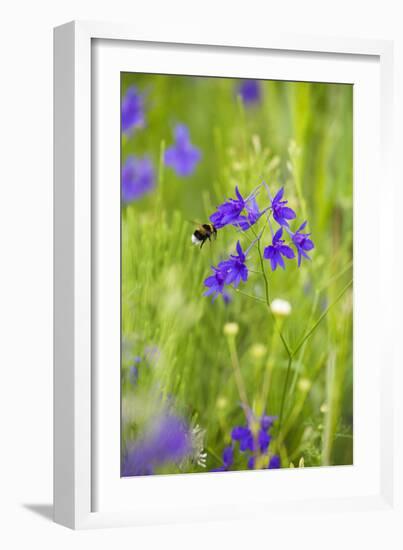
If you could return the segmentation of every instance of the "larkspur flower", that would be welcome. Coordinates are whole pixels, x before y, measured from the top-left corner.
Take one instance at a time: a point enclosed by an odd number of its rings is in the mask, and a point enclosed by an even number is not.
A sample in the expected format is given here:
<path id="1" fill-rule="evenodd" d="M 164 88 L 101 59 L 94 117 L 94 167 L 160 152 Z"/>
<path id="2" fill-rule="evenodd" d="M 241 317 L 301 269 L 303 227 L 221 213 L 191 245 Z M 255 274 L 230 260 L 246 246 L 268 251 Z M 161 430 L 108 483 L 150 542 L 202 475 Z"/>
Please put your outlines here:
<path id="1" fill-rule="evenodd" d="M 221 270 L 220 263 L 217 268 L 213 266 L 211 268 L 213 271 L 213 275 L 205 279 L 204 284 L 208 289 L 204 292 L 204 296 L 208 296 L 213 295 L 212 302 L 221 294 L 224 300 L 225 301 L 229 299 L 229 295 L 225 289 L 225 280 L 228 272 Z"/>
<path id="2" fill-rule="evenodd" d="M 240 215 L 246 206 L 246 202 L 239 190 L 237 185 L 235 191 L 237 199 L 230 198 L 225 202 L 218 206 L 216 211 L 210 216 L 210 220 L 214 225 L 218 229 L 231 224 L 236 225 L 244 222 L 245 218 Z"/>
<path id="3" fill-rule="evenodd" d="M 249 426 L 237 426 L 232 430 L 231 437 L 233 441 L 239 441 L 239 448 L 241 452 L 248 451 L 254 452 L 256 449 L 256 442 L 258 445 L 259 449 L 262 453 L 266 452 L 269 446 L 271 440 L 271 436 L 267 433 L 269 428 L 264 429 L 263 427 L 260 427 L 255 441 L 252 430 Z"/>
<path id="4" fill-rule="evenodd" d="M 236 288 L 242 280 L 246 282 L 248 278 L 248 269 L 245 263 L 246 259 L 246 255 L 243 251 L 240 243 L 238 240 L 236 247 L 237 255 L 230 255 L 230 258 L 220 263 L 218 267 L 222 272 L 226 272 L 225 280 L 225 284 L 229 285 L 233 284 L 234 288 Z"/>
<path id="5" fill-rule="evenodd" d="M 268 467 L 268 469 L 277 469 L 281 468 L 281 461 L 279 456 L 277 455 L 272 455 L 269 462 Z"/>
<path id="6" fill-rule="evenodd" d="M 129 445 L 125 452 L 122 467 L 122 477 L 135 476 L 152 475 L 157 467 L 167 464 L 174 464 L 178 465 L 185 459 L 191 456 L 192 452 L 192 436 L 190 428 L 184 420 L 171 412 L 167 413 L 156 419 L 143 436 L 133 443 Z"/>
<path id="7" fill-rule="evenodd" d="M 223 454 L 223 465 L 212 471 L 228 471 L 234 462 L 236 447 L 238 443 L 239 452 L 247 458 L 247 467 L 254 470 L 257 458 L 259 466 L 263 469 L 280 467 L 279 457 L 275 455 L 270 455 L 269 448 L 272 437 L 270 431 L 277 417 L 262 415 L 260 419 L 256 419 L 250 410 L 249 419 L 247 425 L 240 426 L 236 426 L 232 429 L 231 434 L 232 445 L 225 448 Z M 252 432 L 252 425 L 254 430 Z"/>
<path id="8" fill-rule="evenodd" d="M 140 94 L 135 86 L 130 86 L 127 90 L 122 100 L 121 111 L 121 120 L 122 132 L 129 136 L 132 133 L 134 129 L 144 127 L 145 123 L 144 108 L 144 99 L 142 94 Z"/>
<path id="9" fill-rule="evenodd" d="M 292 242 L 295 246 L 297 250 L 298 256 L 298 268 L 300 265 L 303 257 L 310 260 L 310 258 L 306 252 L 311 250 L 314 248 L 314 244 L 310 238 L 311 233 L 301 233 L 305 228 L 307 224 L 306 220 L 297 230 L 295 233 L 291 233 Z"/>
<path id="10" fill-rule="evenodd" d="M 175 136 L 175 144 L 165 150 L 165 164 L 173 168 L 179 176 L 188 176 L 192 174 L 201 158 L 201 151 L 191 144 L 188 127 L 183 124 L 178 124 L 175 128 L 174 132 Z"/>
<path id="11" fill-rule="evenodd" d="M 282 226 L 288 226 L 288 220 L 295 219 L 296 214 L 290 207 L 284 206 L 289 202 L 286 200 L 282 200 L 284 193 L 284 188 L 281 188 L 274 197 L 271 201 L 271 208 L 273 213 L 273 217 L 278 224 Z"/>
<path id="12" fill-rule="evenodd" d="M 259 80 L 245 79 L 240 83 L 238 88 L 238 92 L 242 99 L 244 104 L 248 105 L 259 102 L 261 98 L 261 86 Z"/>
<path id="13" fill-rule="evenodd" d="M 250 200 L 246 203 L 245 207 L 247 212 L 247 216 L 240 216 L 241 221 L 237 225 L 244 231 L 248 230 L 252 226 L 255 224 L 266 211 L 267 209 L 260 211 L 259 207 L 256 200 L 256 196 L 252 196 Z"/>
<path id="14" fill-rule="evenodd" d="M 293 259 L 295 256 L 293 249 L 287 245 L 284 244 L 285 240 L 281 239 L 283 233 L 283 229 L 281 227 L 274 235 L 272 240 L 272 244 L 268 246 L 264 249 L 264 258 L 270 260 L 272 270 L 275 271 L 278 264 L 282 269 L 285 269 L 285 265 L 284 263 L 283 256 L 289 259 Z"/>
<path id="15" fill-rule="evenodd" d="M 232 446 L 229 446 L 224 449 L 222 457 L 223 463 L 223 465 L 211 471 L 215 472 L 229 471 L 229 468 L 233 465 L 234 459 L 234 452 Z"/>
<path id="16" fill-rule="evenodd" d="M 155 177 L 153 164 L 148 157 L 142 157 L 128 156 L 122 170 L 122 199 L 124 203 L 129 203 L 138 200 L 146 194 L 152 191 L 155 186 Z"/>

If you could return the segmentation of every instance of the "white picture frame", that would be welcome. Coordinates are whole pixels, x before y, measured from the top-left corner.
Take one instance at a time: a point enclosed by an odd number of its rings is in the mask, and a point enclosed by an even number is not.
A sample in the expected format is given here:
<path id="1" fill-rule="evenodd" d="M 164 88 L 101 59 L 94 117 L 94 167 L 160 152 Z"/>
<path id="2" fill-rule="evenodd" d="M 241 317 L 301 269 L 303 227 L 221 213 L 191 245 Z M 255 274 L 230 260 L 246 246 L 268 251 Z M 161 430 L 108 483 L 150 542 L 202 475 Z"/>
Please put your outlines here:
<path id="1" fill-rule="evenodd" d="M 225 41 L 205 33 L 199 41 L 185 33 L 153 37 L 128 25 L 75 22 L 55 28 L 54 52 L 55 98 L 55 252 L 54 489 L 55 521 L 72 528 L 83 528 L 229 518 L 245 515 L 244 504 L 237 503 L 237 494 L 249 495 L 250 517 L 286 510 L 290 514 L 297 514 L 302 502 L 306 512 L 353 510 L 398 513 L 394 507 L 398 488 L 394 474 L 394 428 L 398 419 L 393 399 L 393 370 L 396 360 L 393 347 L 385 345 L 393 318 L 386 290 L 394 287 L 393 270 L 371 268 L 370 257 L 379 265 L 393 253 L 394 240 L 384 238 L 394 198 L 394 184 L 385 185 L 381 207 L 377 205 L 376 182 L 382 168 L 383 181 L 392 182 L 392 61 L 393 47 L 391 42 L 304 36 L 272 35 L 252 41 L 226 35 Z M 108 175 L 115 175 L 118 157 L 116 105 L 109 107 L 121 62 L 127 70 L 178 72 L 186 74 L 191 60 L 194 74 L 221 74 L 225 63 L 230 76 L 268 77 L 265 61 L 269 58 L 278 78 L 352 82 L 357 86 L 359 102 L 355 104 L 355 181 L 368 181 L 368 188 L 355 184 L 355 234 L 364 237 L 377 207 L 380 223 L 371 225 L 373 249 L 361 239 L 355 262 L 355 346 L 360 352 L 353 360 L 370 365 L 365 376 L 363 367 L 354 372 L 361 386 L 355 417 L 372 421 L 373 435 L 363 421 L 358 423 L 355 437 L 359 440 L 354 467 L 307 469 L 303 472 L 279 471 L 270 479 L 270 492 L 258 493 L 263 481 L 262 472 L 236 472 L 223 476 L 208 475 L 162 476 L 121 481 L 118 472 L 119 365 L 114 363 L 120 332 L 116 320 L 116 288 L 103 299 L 119 270 L 119 225 L 116 217 L 119 189 L 108 184 Z M 110 346 L 100 352 L 98 335 L 108 329 L 115 335 Z M 380 330 L 370 326 L 371 310 L 383 321 Z M 98 164 L 99 150 L 111 151 L 101 168 Z M 106 220 L 108 228 L 116 227 L 108 236 L 101 232 Z M 236 56 L 244 57 L 252 68 L 246 69 Z M 378 106 L 372 118 L 363 116 Z M 372 437 L 373 453 L 367 453 Z M 104 92 L 97 97 L 97 87 Z"/>

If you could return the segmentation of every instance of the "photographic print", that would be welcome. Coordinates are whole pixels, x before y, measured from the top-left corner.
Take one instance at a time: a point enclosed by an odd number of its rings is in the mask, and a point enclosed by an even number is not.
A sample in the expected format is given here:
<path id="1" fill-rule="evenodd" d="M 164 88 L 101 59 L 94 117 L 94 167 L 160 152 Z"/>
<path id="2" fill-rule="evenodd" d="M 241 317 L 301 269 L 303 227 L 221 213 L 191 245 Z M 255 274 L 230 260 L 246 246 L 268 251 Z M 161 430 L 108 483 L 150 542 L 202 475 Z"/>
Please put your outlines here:
<path id="1" fill-rule="evenodd" d="M 353 85 L 340 84 L 237 79 L 216 77 L 121 73 L 121 477 L 133 476 L 259 470 L 347 465 L 353 464 Z"/>

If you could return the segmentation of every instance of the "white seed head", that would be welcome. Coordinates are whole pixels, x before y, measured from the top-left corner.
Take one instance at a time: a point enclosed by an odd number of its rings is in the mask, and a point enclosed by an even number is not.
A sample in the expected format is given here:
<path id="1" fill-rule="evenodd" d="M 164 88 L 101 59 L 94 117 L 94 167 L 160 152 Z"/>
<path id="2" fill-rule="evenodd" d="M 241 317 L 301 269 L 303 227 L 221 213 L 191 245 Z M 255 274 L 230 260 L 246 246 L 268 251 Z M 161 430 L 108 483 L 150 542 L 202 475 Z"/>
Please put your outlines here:
<path id="1" fill-rule="evenodd" d="M 239 331 L 239 326 L 237 323 L 233 322 L 229 322 L 224 325 L 224 334 L 228 336 L 235 336 Z"/>
<path id="2" fill-rule="evenodd" d="M 285 317 L 291 314 L 292 308 L 291 304 L 288 301 L 280 299 L 274 299 L 271 303 L 271 310 L 273 314 L 279 317 Z"/>

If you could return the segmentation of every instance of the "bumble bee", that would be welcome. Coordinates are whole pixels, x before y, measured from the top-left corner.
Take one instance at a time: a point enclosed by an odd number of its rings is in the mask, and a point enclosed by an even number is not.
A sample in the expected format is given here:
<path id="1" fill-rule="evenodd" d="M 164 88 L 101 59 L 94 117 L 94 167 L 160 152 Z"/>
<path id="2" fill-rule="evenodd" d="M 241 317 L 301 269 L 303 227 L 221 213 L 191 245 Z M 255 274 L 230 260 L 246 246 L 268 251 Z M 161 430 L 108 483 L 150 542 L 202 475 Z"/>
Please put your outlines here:
<path id="1" fill-rule="evenodd" d="M 200 224 L 196 229 L 192 235 L 191 239 L 193 244 L 198 245 L 202 248 L 205 242 L 208 240 L 211 242 L 211 237 L 213 236 L 215 240 L 217 236 L 217 230 L 214 225 L 210 223 L 206 224 Z"/>

